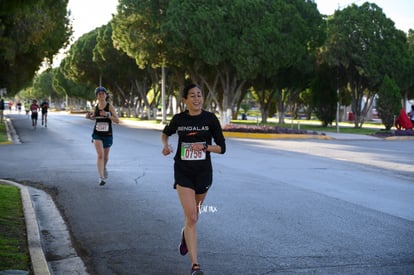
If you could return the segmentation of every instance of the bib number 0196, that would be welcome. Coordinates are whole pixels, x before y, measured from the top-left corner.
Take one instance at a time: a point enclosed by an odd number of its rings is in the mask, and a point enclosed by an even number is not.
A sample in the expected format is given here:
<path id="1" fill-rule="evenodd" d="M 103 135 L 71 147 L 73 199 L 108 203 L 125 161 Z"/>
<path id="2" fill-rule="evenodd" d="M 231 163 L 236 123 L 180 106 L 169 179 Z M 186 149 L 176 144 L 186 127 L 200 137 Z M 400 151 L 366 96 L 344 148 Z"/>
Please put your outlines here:
<path id="1" fill-rule="evenodd" d="M 195 151 L 191 149 L 193 143 L 182 143 L 181 150 L 181 159 L 184 160 L 202 160 L 206 159 L 206 156 L 205 151 Z"/>

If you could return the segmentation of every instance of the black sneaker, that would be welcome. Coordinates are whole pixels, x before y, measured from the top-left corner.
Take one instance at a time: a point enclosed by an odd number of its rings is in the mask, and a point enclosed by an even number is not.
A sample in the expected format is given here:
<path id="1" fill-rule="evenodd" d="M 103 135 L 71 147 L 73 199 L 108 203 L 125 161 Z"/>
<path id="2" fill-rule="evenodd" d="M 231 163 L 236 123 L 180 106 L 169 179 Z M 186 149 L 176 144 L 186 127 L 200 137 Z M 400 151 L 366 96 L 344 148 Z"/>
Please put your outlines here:
<path id="1" fill-rule="evenodd" d="M 185 240 L 184 233 L 184 227 L 182 230 L 182 239 L 179 245 L 179 250 L 181 255 L 183 256 L 187 254 L 188 252 L 188 251 Z"/>
<path id="2" fill-rule="evenodd" d="M 203 270 L 202 272 L 201 268 L 199 264 L 193 264 L 191 271 L 191 273 L 189 274 L 194 275 L 204 275 Z"/>
<path id="3" fill-rule="evenodd" d="M 102 186 L 106 184 L 107 183 L 103 180 L 100 180 L 99 185 Z"/>

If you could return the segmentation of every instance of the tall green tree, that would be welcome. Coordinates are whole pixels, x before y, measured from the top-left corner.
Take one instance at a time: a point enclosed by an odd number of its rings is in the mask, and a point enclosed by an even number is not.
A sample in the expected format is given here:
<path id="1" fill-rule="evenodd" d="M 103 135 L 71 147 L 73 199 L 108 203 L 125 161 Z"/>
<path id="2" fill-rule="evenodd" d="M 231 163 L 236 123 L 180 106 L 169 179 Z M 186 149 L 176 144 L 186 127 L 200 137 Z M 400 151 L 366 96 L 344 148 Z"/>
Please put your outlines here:
<path id="1" fill-rule="evenodd" d="M 75 99 L 81 99 L 87 101 L 87 100 L 91 101 L 95 98 L 95 94 L 91 91 L 91 87 L 83 84 L 82 83 L 78 83 L 67 77 L 65 75 L 62 71 L 62 66 L 53 70 L 53 77 L 52 84 L 54 89 L 59 96 L 56 100 L 61 99 L 67 96 L 68 98 Z"/>
<path id="2" fill-rule="evenodd" d="M 140 97 L 144 102 L 148 111 L 157 107 L 159 101 L 161 90 L 161 67 L 168 66 L 167 51 L 165 44 L 164 34 L 161 30 L 161 24 L 165 21 L 166 15 L 166 8 L 169 1 L 165 0 L 154 1 L 138 0 L 119 0 L 119 3 L 116 16 L 113 19 L 112 25 L 113 31 L 113 39 L 116 47 L 124 51 L 127 55 L 135 60 L 140 69 L 145 71 L 149 78 L 152 87 L 135 85 L 140 94 Z M 145 95 L 150 91 L 154 92 L 150 97 Z M 149 98 L 153 98 L 151 102 L 146 101 Z"/>
<path id="3" fill-rule="evenodd" d="M 115 98 L 115 102 L 120 106 L 124 106 L 128 108 L 128 112 L 131 113 L 130 108 L 136 109 L 137 105 L 142 101 L 148 111 L 151 108 L 146 96 L 151 86 L 150 77 L 147 69 L 140 69 L 136 63 L 135 59 L 129 56 L 117 46 L 117 42 L 113 42 L 113 31 L 111 22 L 98 30 L 97 43 L 93 51 L 93 59 L 99 68 L 101 68 L 102 77 L 105 81 L 107 87 L 111 89 Z"/>
<path id="4" fill-rule="evenodd" d="M 394 125 L 395 118 L 398 116 L 402 107 L 400 90 L 394 80 L 387 76 L 386 76 L 383 81 L 379 89 L 378 93 L 377 108 L 379 116 L 386 129 L 386 130 L 390 130 Z"/>
<path id="5" fill-rule="evenodd" d="M 222 123 L 228 123 L 232 113 L 235 109 L 247 81 L 255 79 L 259 74 L 269 77 L 274 75 L 281 68 L 288 68 L 299 61 L 313 43 L 311 39 L 317 18 L 322 19 L 313 1 L 287 1 L 273 0 L 269 1 L 251 0 L 219 1 L 221 0 L 207 1 L 173 0 L 169 2 L 167 13 L 167 23 L 161 28 L 169 34 L 167 43 L 172 50 L 185 60 L 190 57 L 194 60 L 191 72 L 195 74 L 194 79 L 198 77 L 214 96 L 217 99 Z"/>
<path id="6" fill-rule="evenodd" d="M 321 122 L 323 127 L 325 127 L 332 123 L 336 119 L 337 103 L 338 99 L 337 92 L 337 84 L 336 75 L 334 71 L 325 64 L 321 64 L 318 69 L 317 74 L 311 85 L 312 93 L 312 103 L 313 109 L 316 115 Z"/>
<path id="7" fill-rule="evenodd" d="M 49 99 L 51 97 L 56 97 L 57 94 L 54 88 L 52 83 L 53 81 L 53 71 L 51 70 L 46 70 L 40 74 L 35 77 L 33 81 L 32 90 L 33 96 L 39 100 L 45 99 Z"/>
<path id="8" fill-rule="evenodd" d="M 407 39 L 408 55 L 407 59 L 405 63 L 404 70 L 401 75 L 403 78 L 402 83 L 403 81 L 403 85 L 400 85 L 401 93 L 402 91 L 402 96 L 404 100 L 404 105 L 407 100 L 414 99 L 414 30 L 410 29 L 408 32 Z"/>
<path id="9" fill-rule="evenodd" d="M 69 39 L 72 33 L 71 27 L 67 12 L 67 8 L 68 0 L 7 1 L 0 1 L 0 88 L 7 88 L 9 93 L 12 95 L 16 94 L 20 89 L 31 84 L 32 79 L 39 68 L 44 61 L 50 62 L 55 54 L 69 43 Z"/>
<path id="10" fill-rule="evenodd" d="M 394 126 L 395 117 L 396 118 L 400 112 L 401 108 L 401 97 L 400 90 L 394 80 L 393 80 L 387 76 L 385 76 L 384 80 L 380 87 L 378 91 L 378 95 L 377 106 L 379 116 L 381 120 L 384 125 L 386 130 L 390 130 L 392 126 Z"/>
<path id="11" fill-rule="evenodd" d="M 338 72 L 339 83 L 343 83 L 349 87 L 352 99 L 352 110 L 355 116 L 355 127 L 358 128 L 362 126 L 365 120 L 365 116 L 370 109 L 369 105 L 386 75 L 388 75 L 394 79 L 398 79 L 406 57 L 406 38 L 403 32 L 395 28 L 394 22 L 386 17 L 381 8 L 374 4 L 366 2 L 360 6 L 353 4 L 342 10 L 337 10 L 332 17 L 328 18 L 327 40 L 322 52 L 325 61 Z M 363 104 L 364 101 L 369 104 Z"/>
<path id="12" fill-rule="evenodd" d="M 94 61 L 94 57 L 93 52 L 97 44 L 98 28 L 92 31 L 81 36 L 71 47 L 68 52 L 66 56 L 62 61 L 61 65 L 62 71 L 66 77 L 77 83 L 85 85 L 90 87 L 91 93 L 93 95 L 93 89 L 100 84 L 105 84 L 100 82 L 102 74 L 102 68 L 97 65 Z"/>
<path id="13" fill-rule="evenodd" d="M 112 20 L 113 36 L 117 48 L 121 49 L 131 57 L 135 59 L 136 63 L 143 69 L 147 66 L 155 68 L 160 67 L 166 64 L 167 49 L 165 43 L 164 35 L 161 31 L 161 24 L 165 21 L 166 15 L 166 10 L 169 0 L 148 1 L 144 0 L 119 0 L 119 4 L 117 9 L 117 13 Z"/>

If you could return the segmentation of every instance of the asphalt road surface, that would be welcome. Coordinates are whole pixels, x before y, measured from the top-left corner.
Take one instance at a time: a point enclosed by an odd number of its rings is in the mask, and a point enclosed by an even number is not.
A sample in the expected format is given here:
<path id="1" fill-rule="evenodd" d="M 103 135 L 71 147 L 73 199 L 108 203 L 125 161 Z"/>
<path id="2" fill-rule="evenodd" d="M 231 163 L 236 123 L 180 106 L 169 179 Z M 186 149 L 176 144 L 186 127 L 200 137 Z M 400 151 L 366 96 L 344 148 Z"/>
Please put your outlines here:
<path id="1" fill-rule="evenodd" d="M 228 138 L 226 155 L 213 155 L 214 182 L 202 209 L 198 225 L 199 239 L 199 260 L 206 274 L 414 274 L 414 141 L 358 140 L 261 140 Z M 177 195 L 173 188 L 173 157 L 161 155 L 160 130 L 142 129 L 125 123 L 114 126 L 114 141 L 108 166 L 109 179 L 104 187 L 98 185 L 95 151 L 91 142 L 92 122 L 80 116 L 61 113 L 49 113 L 48 128 L 32 129 L 29 118 L 22 114 L 9 115 L 22 144 L 0 145 L 0 178 L 11 180 L 46 191 L 52 196 L 70 230 L 73 244 L 85 263 L 90 274 L 189 274 L 189 258 L 180 256 L 177 249 L 183 218 Z M 48 253 L 49 260 L 53 262 L 53 253 Z"/>

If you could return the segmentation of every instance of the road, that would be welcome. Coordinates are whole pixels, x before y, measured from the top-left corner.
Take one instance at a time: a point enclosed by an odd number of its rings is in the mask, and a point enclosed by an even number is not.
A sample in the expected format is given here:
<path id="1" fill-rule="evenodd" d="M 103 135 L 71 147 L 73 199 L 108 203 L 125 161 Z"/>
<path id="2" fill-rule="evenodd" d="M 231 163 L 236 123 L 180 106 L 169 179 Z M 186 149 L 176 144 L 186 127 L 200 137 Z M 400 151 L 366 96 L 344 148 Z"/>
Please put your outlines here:
<path id="1" fill-rule="evenodd" d="M 259 140 L 227 138 L 227 154 L 213 156 L 214 182 L 201 213 L 199 225 L 199 261 L 207 274 L 414 274 L 414 141 L 354 140 Z M 172 156 L 162 157 L 159 130 L 141 129 L 125 123 L 114 127 L 114 145 L 111 150 L 108 168 L 110 176 L 106 186 L 99 187 L 95 163 L 96 156 L 90 137 L 93 124 L 81 116 L 50 112 L 48 128 L 39 127 L 36 131 L 31 128 L 29 119 L 23 115 L 9 115 L 22 143 L 0 146 L 0 178 L 11 180 L 46 191 L 51 194 L 69 228 L 76 251 L 82 258 L 91 274 L 188 274 L 190 265 L 187 257 L 180 256 L 177 250 L 183 219 L 177 196 L 172 187 L 173 175 Z M 58 261 L 50 251 L 48 261 Z"/>

